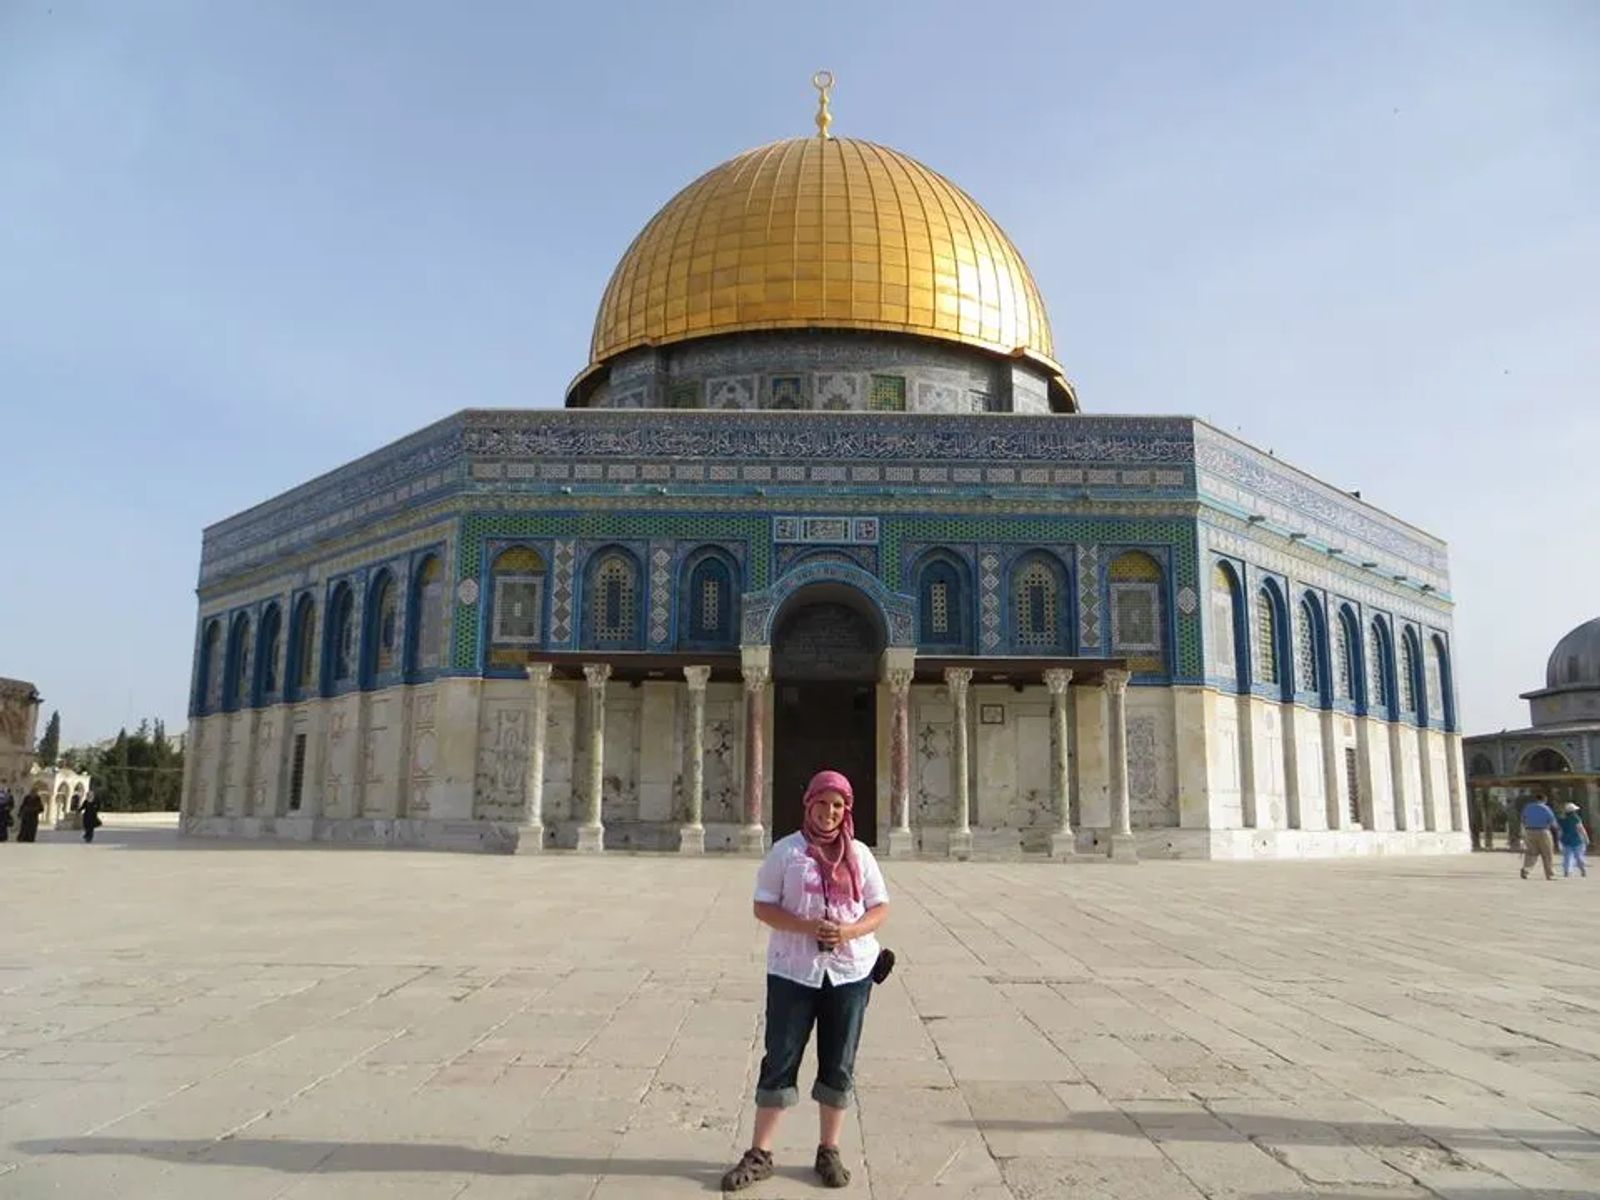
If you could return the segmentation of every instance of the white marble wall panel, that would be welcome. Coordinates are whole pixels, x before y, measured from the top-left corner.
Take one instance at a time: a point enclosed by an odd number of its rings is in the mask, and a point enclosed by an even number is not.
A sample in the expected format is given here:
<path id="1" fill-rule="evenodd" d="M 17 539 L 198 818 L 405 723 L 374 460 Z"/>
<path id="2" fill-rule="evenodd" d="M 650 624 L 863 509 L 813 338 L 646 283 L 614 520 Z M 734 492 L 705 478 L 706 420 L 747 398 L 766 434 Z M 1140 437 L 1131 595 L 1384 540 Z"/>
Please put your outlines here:
<path id="1" fill-rule="evenodd" d="M 1179 763 L 1176 750 L 1174 700 L 1170 689 L 1129 688 L 1126 694 L 1128 773 L 1131 824 L 1136 828 L 1164 828 L 1179 825 L 1178 786 Z"/>
<path id="2" fill-rule="evenodd" d="M 1249 706 L 1252 729 L 1257 824 L 1258 828 L 1282 829 L 1287 827 L 1287 805 L 1284 746 L 1280 706 L 1276 702 L 1252 699 Z"/>
<path id="3" fill-rule="evenodd" d="M 547 715 L 546 752 L 542 801 L 543 819 L 546 825 L 571 820 L 574 810 L 577 710 L 582 689 L 582 682 L 554 681 L 550 686 Z"/>
<path id="4" fill-rule="evenodd" d="M 399 815 L 403 779 L 404 745 L 404 706 L 401 688 L 368 694 L 366 718 L 364 727 L 362 815 L 372 817 L 391 817 Z"/>
<path id="5" fill-rule="evenodd" d="M 330 818 L 349 818 L 356 815 L 356 798 L 361 778 L 363 746 L 360 740 L 359 714 L 362 697 L 359 692 L 324 701 L 327 723 L 326 747 L 324 759 L 321 815 Z"/>
<path id="6" fill-rule="evenodd" d="M 663 681 L 646 681 L 640 686 L 641 702 L 639 721 L 638 805 L 639 819 L 650 822 L 677 821 L 676 788 L 683 760 L 682 721 L 678 708 L 680 694 L 686 694 L 686 684 Z"/>
<path id="7" fill-rule="evenodd" d="M 225 777 L 223 781 L 224 792 L 222 812 L 230 816 L 241 816 L 247 813 L 249 778 L 252 762 L 252 728 L 254 714 L 251 710 L 221 715 L 226 741 L 221 768 Z"/>
<path id="8" fill-rule="evenodd" d="M 437 698 L 431 685 L 417 689 L 412 701 L 407 762 L 407 815 L 424 820 L 430 815 L 432 796 L 438 764 Z"/>
<path id="9" fill-rule="evenodd" d="M 286 710 L 279 705 L 258 713 L 253 750 L 254 759 L 249 810 L 252 816 L 271 817 L 281 814 L 282 809 L 284 756 L 283 751 Z"/>
<path id="10" fill-rule="evenodd" d="M 1108 829 L 1110 825 L 1109 778 L 1109 754 L 1105 689 L 1098 687 L 1074 687 L 1069 691 L 1072 698 L 1071 721 L 1074 727 L 1073 747 L 1075 752 L 1070 763 L 1079 810 L 1079 825 L 1086 828 Z"/>
<path id="11" fill-rule="evenodd" d="M 1316 710 L 1298 709 L 1294 721 L 1297 745 L 1296 768 L 1302 819 L 1302 830 L 1325 830 L 1327 826 L 1327 813 L 1323 740 L 1320 713 Z"/>
<path id="12" fill-rule="evenodd" d="M 741 820 L 743 698 L 741 684 L 711 684 L 708 688 L 705 713 L 704 784 L 703 820 L 705 824 L 738 824 Z"/>
<path id="13" fill-rule="evenodd" d="M 1211 742 L 1211 792 L 1213 828 L 1239 828 L 1243 826 L 1242 767 L 1241 729 L 1238 717 L 1239 707 L 1230 696 L 1218 696 L 1213 715 L 1215 736 Z"/>
<path id="14" fill-rule="evenodd" d="M 498 680 L 485 684 L 478 725 L 476 781 L 474 791 L 474 816 L 480 820 L 520 821 L 523 806 L 528 742 L 528 719 L 527 684 Z"/>
<path id="15" fill-rule="evenodd" d="M 1390 759 L 1390 747 L 1386 723 L 1362 717 L 1367 727 L 1363 781 L 1368 787 L 1373 830 L 1390 831 L 1395 830 L 1394 809 L 1393 774 Z"/>
<path id="16" fill-rule="evenodd" d="M 955 814 L 952 773 L 953 709 L 941 687 L 914 686 L 910 698 L 911 770 L 911 823 L 914 830 L 937 826 L 948 826 L 954 824 Z"/>
<path id="17" fill-rule="evenodd" d="M 1430 776 L 1433 817 L 1432 829 L 1442 831 L 1452 830 L 1451 795 L 1447 761 L 1447 748 L 1443 734 L 1429 729 L 1424 735 L 1426 750 L 1426 767 Z"/>
<path id="18" fill-rule="evenodd" d="M 606 716 L 602 795 L 602 822 L 608 826 L 618 826 L 640 820 L 639 770 L 642 698 L 640 689 L 614 684 L 607 688 Z M 618 844 L 608 833 L 608 844 Z"/>
<path id="19" fill-rule="evenodd" d="M 1406 728 L 1401 740 L 1401 777 L 1405 793 L 1403 799 L 1405 811 L 1408 815 L 1407 829 L 1414 831 L 1425 829 L 1422 790 L 1423 784 L 1421 759 L 1415 736 Z"/>

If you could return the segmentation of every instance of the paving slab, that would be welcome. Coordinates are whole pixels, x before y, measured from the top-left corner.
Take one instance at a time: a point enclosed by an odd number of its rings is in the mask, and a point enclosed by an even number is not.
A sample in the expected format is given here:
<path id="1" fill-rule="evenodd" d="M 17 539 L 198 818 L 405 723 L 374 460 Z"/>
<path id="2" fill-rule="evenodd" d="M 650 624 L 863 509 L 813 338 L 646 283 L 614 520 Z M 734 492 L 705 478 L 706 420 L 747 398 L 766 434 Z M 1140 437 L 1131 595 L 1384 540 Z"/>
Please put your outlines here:
<path id="1" fill-rule="evenodd" d="M 35 845 L 0 844 L 0 871 L 17 894 L 50 893 L 62 912 L 114 913 L 64 937 L 59 922 L 0 925 L 0 1199 L 225 1196 L 229 1200 L 644 1199 L 706 1195 L 749 1137 L 753 1081 L 761 1054 L 764 938 L 749 916 L 752 859 L 552 855 L 520 859 L 188 841 L 146 827 L 119 829 L 115 815 L 94 846 L 52 835 Z M 886 862 L 895 908 L 884 934 L 901 966 L 872 997 L 843 1151 L 856 1176 L 840 1196 L 886 1200 L 1275 1200 L 1591 1200 L 1600 1194 L 1600 965 L 1570 951 L 1600 936 L 1600 903 L 1581 881 L 1522 885 L 1511 855 L 1316 863 L 1150 863 L 1114 872 L 1040 863 Z M 817 1115 L 807 1100 L 779 1128 L 779 1176 L 747 1193 L 758 1200 L 823 1194 L 810 1171 Z M 809 1052 L 800 1075 L 804 1095 L 816 1070 Z"/>

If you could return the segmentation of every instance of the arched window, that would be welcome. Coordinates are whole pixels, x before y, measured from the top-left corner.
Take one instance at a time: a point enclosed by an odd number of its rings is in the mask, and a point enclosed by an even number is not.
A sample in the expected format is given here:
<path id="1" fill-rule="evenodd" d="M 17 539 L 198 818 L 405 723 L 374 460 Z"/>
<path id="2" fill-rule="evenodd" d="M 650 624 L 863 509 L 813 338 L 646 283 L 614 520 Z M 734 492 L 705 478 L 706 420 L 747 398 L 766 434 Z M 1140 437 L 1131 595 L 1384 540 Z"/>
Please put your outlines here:
<path id="1" fill-rule="evenodd" d="M 412 615 L 409 620 L 415 630 L 412 648 L 412 669 L 419 671 L 437 670 L 444 665 L 444 629 L 446 613 L 446 586 L 443 564 L 437 555 L 429 555 L 423 562 L 415 577 Z"/>
<path id="2" fill-rule="evenodd" d="M 1335 696 L 1339 699 L 1353 701 L 1357 699 L 1357 686 L 1360 676 L 1357 664 L 1357 644 L 1359 640 L 1356 623 L 1350 610 L 1347 606 L 1340 609 L 1335 631 L 1335 641 L 1333 659 L 1335 675 Z"/>
<path id="3" fill-rule="evenodd" d="M 1427 642 L 1427 699 L 1430 724 L 1438 723 L 1447 730 L 1454 730 L 1456 726 L 1454 705 L 1448 661 L 1448 653 L 1440 636 L 1434 634 Z"/>
<path id="4" fill-rule="evenodd" d="M 399 665 L 399 617 L 398 590 L 391 572 L 385 568 L 378 573 L 369 589 L 364 623 L 365 643 L 363 650 L 363 682 L 369 685 L 377 677 L 393 673 Z"/>
<path id="5" fill-rule="evenodd" d="M 1061 573 L 1045 556 L 1036 554 L 1022 560 L 1013 575 L 1013 589 L 1015 620 L 1014 641 L 1023 650 L 1061 650 L 1064 644 L 1062 634 L 1065 616 Z"/>
<path id="6" fill-rule="evenodd" d="M 1478 754 L 1473 756 L 1468 767 L 1468 774 L 1475 777 L 1482 776 L 1492 776 L 1496 774 L 1495 768 L 1492 762 L 1486 755 Z"/>
<path id="7" fill-rule="evenodd" d="M 918 644 L 927 649 L 968 650 L 970 646 L 969 596 L 964 564 L 947 552 L 937 551 L 925 558 L 917 575 L 918 625 Z"/>
<path id="8" fill-rule="evenodd" d="M 222 642 L 221 623 L 217 619 L 207 623 L 202 636 L 200 661 L 197 683 L 198 709 L 202 714 L 218 711 L 221 707 L 223 681 Z"/>
<path id="9" fill-rule="evenodd" d="M 239 614 L 233 623 L 227 659 L 227 677 L 223 699 L 223 708 L 230 711 L 250 702 L 249 680 L 253 661 L 250 618 L 244 614 Z"/>
<path id="10" fill-rule="evenodd" d="M 492 641 L 495 645 L 528 647 L 541 644 L 543 637 L 542 629 L 545 563 L 541 555 L 531 547 L 515 546 L 500 552 L 492 566 L 493 586 L 493 612 Z"/>
<path id="11" fill-rule="evenodd" d="M 1280 683 L 1279 660 L 1279 624 L 1275 599 L 1270 589 L 1263 587 L 1258 590 L 1255 620 L 1257 669 L 1256 678 L 1261 683 L 1275 685 Z"/>
<path id="12" fill-rule="evenodd" d="M 279 662 L 282 638 L 282 622 L 280 606 L 276 602 L 268 604 L 263 613 L 259 638 L 259 695 L 264 696 L 275 695 L 279 689 Z"/>
<path id="13" fill-rule="evenodd" d="M 717 551 L 705 551 L 686 560 L 687 572 L 680 612 L 680 641 L 686 646 L 710 647 L 732 645 L 737 639 L 737 605 L 734 584 L 734 571 L 728 559 Z"/>
<path id="14" fill-rule="evenodd" d="M 1380 621 L 1374 620 L 1370 626 L 1368 662 L 1369 670 L 1369 687 L 1368 698 L 1369 710 L 1387 710 L 1391 701 L 1388 683 L 1389 667 L 1387 642 L 1384 630 Z"/>
<path id="15" fill-rule="evenodd" d="M 1401 711 L 1414 714 L 1418 711 L 1417 694 L 1417 662 L 1414 647 L 1414 636 L 1409 628 L 1402 633 L 1399 678 Z"/>
<path id="16" fill-rule="evenodd" d="M 1571 765 L 1561 753 L 1551 748 L 1542 748 L 1529 755 L 1524 761 L 1522 772 L 1528 774 L 1562 774 L 1571 772 Z"/>
<path id="17" fill-rule="evenodd" d="M 311 694 L 316 687 L 318 662 L 316 651 L 316 616 L 315 603 L 311 595 L 302 595 L 295 604 L 291 630 L 291 657 L 288 670 L 292 691 L 297 698 Z"/>
<path id="18" fill-rule="evenodd" d="M 621 649 L 637 648 L 640 629 L 640 602 L 639 575 L 636 563 L 631 555 L 620 549 L 600 553 L 591 569 L 587 609 L 590 643 L 597 647 Z"/>
<path id="19" fill-rule="evenodd" d="M 326 650 L 328 667 L 325 691 L 354 679 L 356 663 L 354 595 L 349 583 L 340 583 L 336 588 L 329 606 Z"/>
<path id="20" fill-rule="evenodd" d="M 1296 690 L 1303 693 L 1319 693 L 1321 689 L 1321 676 L 1319 660 L 1320 628 L 1320 614 L 1312 598 L 1308 596 L 1301 600 L 1296 631 Z"/>
<path id="21" fill-rule="evenodd" d="M 1211 580 L 1210 596 L 1212 661 L 1211 671 L 1216 677 L 1239 684 L 1246 678 L 1242 651 L 1244 647 L 1238 636 L 1239 620 L 1239 589 L 1236 574 L 1227 566 L 1219 562 L 1214 565 Z"/>
<path id="22" fill-rule="evenodd" d="M 1163 571 L 1156 559 L 1142 551 L 1130 550 L 1117 555 L 1108 568 L 1112 656 L 1126 659 L 1133 673 L 1165 674 L 1165 642 L 1162 601 Z"/>

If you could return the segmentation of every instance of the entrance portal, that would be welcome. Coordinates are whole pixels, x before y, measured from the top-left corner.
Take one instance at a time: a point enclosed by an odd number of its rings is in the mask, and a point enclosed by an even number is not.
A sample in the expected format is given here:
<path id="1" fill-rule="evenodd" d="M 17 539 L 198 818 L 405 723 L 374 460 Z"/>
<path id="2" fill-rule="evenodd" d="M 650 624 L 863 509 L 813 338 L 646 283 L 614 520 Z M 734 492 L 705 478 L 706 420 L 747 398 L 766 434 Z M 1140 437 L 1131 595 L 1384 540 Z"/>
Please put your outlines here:
<path id="1" fill-rule="evenodd" d="M 806 784 L 819 769 L 840 770 L 853 783 L 855 835 L 867 845 L 876 845 L 876 804 L 877 666 L 882 638 L 874 620 L 852 604 L 818 596 L 818 600 L 798 608 L 781 620 L 773 636 L 773 675 L 776 693 L 773 764 L 773 838 L 778 838 L 799 830 L 803 818 L 802 801 Z"/>

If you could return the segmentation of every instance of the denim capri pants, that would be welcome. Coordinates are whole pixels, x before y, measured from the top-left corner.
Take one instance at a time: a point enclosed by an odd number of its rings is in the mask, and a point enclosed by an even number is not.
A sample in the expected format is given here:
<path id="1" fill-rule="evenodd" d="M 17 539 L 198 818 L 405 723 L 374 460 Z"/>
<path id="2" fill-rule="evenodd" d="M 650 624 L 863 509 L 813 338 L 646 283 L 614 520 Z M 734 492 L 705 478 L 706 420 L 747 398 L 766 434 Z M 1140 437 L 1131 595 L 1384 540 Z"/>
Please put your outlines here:
<path id="1" fill-rule="evenodd" d="M 853 1105 L 854 1062 L 872 984 L 870 977 L 849 984 L 834 984 L 825 977 L 821 988 L 812 988 L 769 973 L 767 980 L 765 1052 L 760 1069 L 755 1098 L 758 1107 L 790 1108 L 798 1103 L 797 1078 L 812 1026 L 816 1025 L 818 1072 L 810 1097 L 824 1105 L 842 1110 Z"/>

